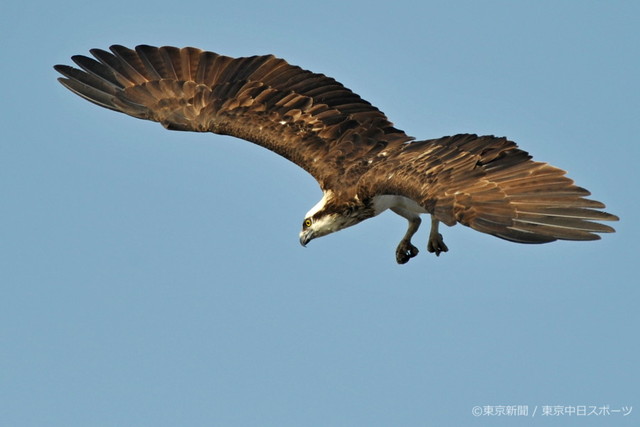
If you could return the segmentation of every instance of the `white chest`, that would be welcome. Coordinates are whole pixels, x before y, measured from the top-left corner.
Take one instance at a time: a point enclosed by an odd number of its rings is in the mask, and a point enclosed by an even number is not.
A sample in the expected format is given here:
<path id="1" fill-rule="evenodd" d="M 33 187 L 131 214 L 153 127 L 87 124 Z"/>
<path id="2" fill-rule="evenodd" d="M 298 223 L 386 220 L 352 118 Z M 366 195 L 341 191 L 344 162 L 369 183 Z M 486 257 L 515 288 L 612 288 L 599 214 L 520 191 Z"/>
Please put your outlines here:
<path id="1" fill-rule="evenodd" d="M 411 212 L 419 215 L 427 212 L 424 208 L 411 199 L 403 196 L 395 195 L 382 195 L 374 197 L 373 201 L 374 213 L 377 215 L 388 209 L 394 208 Z"/>

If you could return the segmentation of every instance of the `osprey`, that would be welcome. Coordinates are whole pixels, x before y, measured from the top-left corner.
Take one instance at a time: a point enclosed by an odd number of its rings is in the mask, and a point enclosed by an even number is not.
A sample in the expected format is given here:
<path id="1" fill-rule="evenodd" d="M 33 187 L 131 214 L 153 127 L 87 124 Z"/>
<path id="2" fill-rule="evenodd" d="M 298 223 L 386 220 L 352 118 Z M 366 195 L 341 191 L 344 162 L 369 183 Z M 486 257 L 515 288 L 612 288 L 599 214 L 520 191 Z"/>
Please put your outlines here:
<path id="1" fill-rule="evenodd" d="M 440 221 L 450 227 L 459 223 L 506 240 L 522 243 L 543 243 L 559 240 L 597 240 L 600 233 L 614 232 L 613 228 L 595 221 L 616 221 L 617 217 L 601 210 L 605 204 L 585 198 L 590 193 L 565 176 L 565 171 L 544 163 L 536 162 L 513 142 L 503 137 L 462 134 L 418 142 L 394 126 L 382 112 L 332 78 L 302 69 L 272 55 L 233 58 L 193 48 L 138 46 L 133 50 L 115 44 L 109 51 L 94 49 L 90 51 L 95 59 L 83 55 L 71 58 L 81 69 L 63 65 L 53 67 L 65 77 L 58 80 L 74 93 L 100 106 L 139 118 L 160 122 L 167 129 L 232 135 L 260 145 L 299 165 L 317 180 L 324 196 L 305 216 L 299 238 L 303 247 L 313 239 L 349 227 L 389 209 L 408 220 L 408 228 L 396 250 L 396 261 L 402 265 L 419 253 L 411 240 L 421 224 L 420 214 L 431 214 L 431 226 L 427 250 L 437 255 L 448 250 L 438 229 Z"/>

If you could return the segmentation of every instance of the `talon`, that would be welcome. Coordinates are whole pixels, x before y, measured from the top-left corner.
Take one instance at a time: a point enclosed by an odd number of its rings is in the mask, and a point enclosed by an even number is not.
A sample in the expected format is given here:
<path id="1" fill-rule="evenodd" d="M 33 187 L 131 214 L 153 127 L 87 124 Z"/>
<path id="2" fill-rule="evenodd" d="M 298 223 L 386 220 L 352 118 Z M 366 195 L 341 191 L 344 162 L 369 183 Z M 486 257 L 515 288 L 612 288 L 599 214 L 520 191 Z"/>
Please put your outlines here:
<path id="1" fill-rule="evenodd" d="M 416 256 L 420 252 L 417 248 L 409 242 L 401 242 L 398 246 L 396 252 L 396 259 L 398 264 L 404 264 L 408 262 L 412 258 Z"/>
<path id="2" fill-rule="evenodd" d="M 431 235 L 428 243 L 427 250 L 431 253 L 435 253 L 437 257 L 443 252 L 447 252 L 448 248 L 444 243 L 442 235 L 438 232 L 437 234 Z"/>

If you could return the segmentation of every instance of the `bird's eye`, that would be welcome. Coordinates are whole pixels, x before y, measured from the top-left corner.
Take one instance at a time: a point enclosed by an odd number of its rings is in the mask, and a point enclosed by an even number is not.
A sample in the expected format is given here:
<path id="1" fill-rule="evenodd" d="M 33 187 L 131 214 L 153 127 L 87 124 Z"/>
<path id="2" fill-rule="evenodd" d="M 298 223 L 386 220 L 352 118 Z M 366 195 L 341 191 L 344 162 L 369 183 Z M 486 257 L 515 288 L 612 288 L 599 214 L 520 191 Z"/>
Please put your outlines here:
<path id="1" fill-rule="evenodd" d="M 312 224 L 312 220 L 309 218 L 307 218 L 303 223 L 303 227 L 306 228 L 310 227 Z"/>

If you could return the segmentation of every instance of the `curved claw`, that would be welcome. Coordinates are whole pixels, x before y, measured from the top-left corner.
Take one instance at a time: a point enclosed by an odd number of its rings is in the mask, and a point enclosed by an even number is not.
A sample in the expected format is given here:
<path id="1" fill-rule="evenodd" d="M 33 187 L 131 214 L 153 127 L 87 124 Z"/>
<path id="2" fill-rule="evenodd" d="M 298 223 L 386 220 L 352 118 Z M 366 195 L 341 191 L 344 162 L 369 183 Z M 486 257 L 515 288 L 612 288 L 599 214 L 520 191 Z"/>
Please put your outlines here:
<path id="1" fill-rule="evenodd" d="M 417 248 L 408 241 L 401 241 L 396 250 L 396 260 L 398 264 L 404 264 L 408 262 L 412 258 L 416 256 L 420 252 Z"/>
<path id="2" fill-rule="evenodd" d="M 430 236 L 428 243 L 427 250 L 431 253 L 435 253 L 437 257 L 443 252 L 447 252 L 448 248 L 444 243 L 442 235 L 439 233 L 435 233 Z"/>

